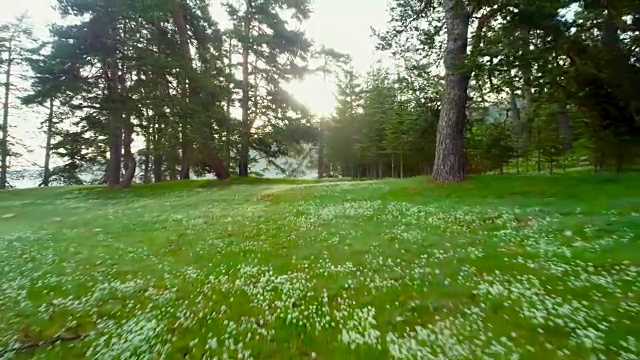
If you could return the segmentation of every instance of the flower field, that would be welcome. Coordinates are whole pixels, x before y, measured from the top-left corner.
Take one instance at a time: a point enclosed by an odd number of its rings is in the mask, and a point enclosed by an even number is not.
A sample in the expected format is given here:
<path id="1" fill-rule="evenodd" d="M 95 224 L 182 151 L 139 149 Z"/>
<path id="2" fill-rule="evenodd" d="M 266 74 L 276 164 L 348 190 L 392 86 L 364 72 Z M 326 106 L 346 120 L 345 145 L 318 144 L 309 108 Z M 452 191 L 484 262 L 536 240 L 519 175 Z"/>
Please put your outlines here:
<path id="1" fill-rule="evenodd" d="M 425 178 L 368 182 L 303 183 L 283 181 L 240 183 L 225 187 L 198 181 L 137 187 L 120 193 L 97 188 L 51 188 L 0 193 L 0 359 L 589 359 L 638 359 L 640 355 L 640 198 L 639 175 L 574 175 L 551 177 L 484 176 L 460 185 L 430 185 Z"/>

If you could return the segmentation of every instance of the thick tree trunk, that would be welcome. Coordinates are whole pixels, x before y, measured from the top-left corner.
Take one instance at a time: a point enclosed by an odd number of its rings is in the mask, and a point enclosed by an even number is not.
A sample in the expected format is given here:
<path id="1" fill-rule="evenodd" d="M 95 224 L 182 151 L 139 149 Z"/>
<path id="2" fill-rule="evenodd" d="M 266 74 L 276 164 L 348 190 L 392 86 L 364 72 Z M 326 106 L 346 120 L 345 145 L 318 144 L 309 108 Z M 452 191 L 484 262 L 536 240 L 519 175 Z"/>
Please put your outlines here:
<path id="1" fill-rule="evenodd" d="M 249 153 L 251 129 L 249 110 L 249 98 L 250 94 L 249 83 L 249 46 L 248 39 L 250 35 L 251 27 L 251 22 L 252 0 L 246 0 L 246 7 L 243 28 L 245 39 L 242 44 L 242 100 L 241 102 L 242 116 L 241 139 L 238 169 L 239 176 L 246 177 L 249 175 L 249 169 L 248 165 L 249 161 Z"/>
<path id="2" fill-rule="evenodd" d="M 109 160 L 107 182 L 107 186 L 111 188 L 116 187 L 120 184 L 120 178 L 122 169 L 121 165 L 122 155 L 122 132 L 120 126 L 117 124 L 110 124 L 109 139 Z"/>
<path id="3" fill-rule="evenodd" d="M 444 182 L 458 182 L 464 180 L 464 146 L 463 142 L 466 117 L 467 92 L 470 78 L 469 71 L 464 69 L 467 51 L 469 22 L 470 17 L 462 0 L 443 0 L 447 32 L 447 40 L 444 57 L 445 75 L 445 86 L 441 113 L 439 118 L 437 130 L 435 160 L 432 175 L 433 180 Z"/>
<path id="4" fill-rule="evenodd" d="M 225 166 L 224 162 L 218 155 L 214 154 L 209 154 L 205 160 L 207 164 L 211 169 L 211 170 L 218 180 L 223 180 L 228 179 L 231 175 Z"/>
<path id="5" fill-rule="evenodd" d="M 164 179 L 163 168 L 164 160 L 162 154 L 163 153 L 157 152 L 155 154 L 154 152 L 153 163 L 153 179 L 154 183 L 158 183 L 163 181 Z"/>
<path id="6" fill-rule="evenodd" d="M 54 99 L 50 97 L 49 102 L 49 111 L 47 119 L 46 134 L 45 153 L 43 175 L 42 186 L 49 186 L 50 184 L 51 171 L 50 170 L 51 148 L 52 136 L 53 128 L 54 106 Z"/>
<path id="7" fill-rule="evenodd" d="M 8 126 L 9 110 L 9 102 L 11 86 L 11 71 L 13 61 L 12 46 L 11 41 L 9 41 L 6 62 L 6 69 L 4 89 L 4 102 L 3 107 L 2 132 L 0 140 L 0 189 L 6 189 L 8 185 L 8 181 L 7 177 L 8 171 L 8 157 L 9 153 L 8 138 L 8 134 L 9 130 Z"/>
<path id="8" fill-rule="evenodd" d="M 137 167 L 137 163 L 134 155 L 131 150 L 131 145 L 133 141 L 133 125 L 130 121 L 130 119 L 128 119 L 123 133 L 124 137 L 123 144 L 123 157 L 126 162 L 126 171 L 123 177 L 123 179 L 120 185 L 121 188 L 127 188 L 131 186 L 134 177 L 136 172 Z"/>

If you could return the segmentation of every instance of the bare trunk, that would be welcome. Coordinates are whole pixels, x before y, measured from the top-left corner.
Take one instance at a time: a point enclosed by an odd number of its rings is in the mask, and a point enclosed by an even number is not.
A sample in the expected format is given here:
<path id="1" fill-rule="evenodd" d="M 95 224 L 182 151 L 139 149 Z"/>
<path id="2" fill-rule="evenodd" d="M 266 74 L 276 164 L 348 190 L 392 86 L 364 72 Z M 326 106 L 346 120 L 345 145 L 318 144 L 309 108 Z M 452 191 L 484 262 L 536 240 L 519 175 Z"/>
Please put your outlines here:
<path id="1" fill-rule="evenodd" d="M 250 36 L 251 26 L 251 22 L 252 0 L 246 0 L 246 7 L 243 28 L 243 32 L 245 36 L 242 46 L 243 51 L 242 56 L 242 100 L 241 104 L 242 114 L 241 142 L 240 146 L 239 167 L 238 172 L 240 177 L 247 177 L 249 174 L 248 162 L 249 164 L 249 154 L 250 136 L 251 128 L 249 112 L 249 98 L 250 94 L 249 83 L 249 48 L 248 37 Z"/>
<path id="2" fill-rule="evenodd" d="M 541 151 L 540 146 L 541 138 L 540 140 L 541 135 L 540 133 L 540 129 L 538 129 L 537 132 L 537 167 L 538 173 L 540 173 L 542 168 L 541 167 Z"/>
<path id="3" fill-rule="evenodd" d="M 523 43 L 522 52 L 523 59 L 522 68 L 523 83 L 524 83 L 523 89 L 525 104 L 523 114 L 524 122 L 528 124 L 531 122 L 530 116 L 533 103 L 533 93 L 532 89 L 533 85 L 532 78 L 532 64 L 530 58 L 530 45 L 531 41 L 530 36 L 530 30 L 526 29 L 522 34 Z"/>
<path id="4" fill-rule="evenodd" d="M 180 135 L 181 162 L 180 171 L 180 179 L 185 180 L 190 178 L 190 170 L 193 144 L 193 140 L 191 134 L 191 125 L 194 115 L 190 109 L 189 104 L 192 100 L 193 87 L 192 78 L 193 74 L 191 53 L 189 47 L 188 31 L 181 3 L 172 14 L 174 24 L 175 24 L 180 42 L 180 48 L 184 63 L 184 69 L 187 74 L 186 78 L 179 79 L 181 90 L 187 111 L 183 111 L 183 117 L 181 122 Z"/>
<path id="5" fill-rule="evenodd" d="M 52 136 L 53 128 L 54 106 L 54 99 L 50 97 L 49 104 L 49 111 L 47 120 L 46 133 L 45 153 L 43 175 L 42 186 L 50 186 L 50 178 L 51 174 L 50 170 L 51 148 Z"/>
<path id="6" fill-rule="evenodd" d="M 147 184 L 151 182 L 151 146 L 150 141 L 151 143 L 151 137 L 147 135 L 145 146 L 145 150 L 143 168 L 143 183 Z"/>
<path id="7" fill-rule="evenodd" d="M 393 178 L 397 177 L 395 175 L 395 162 L 394 155 L 392 152 L 391 159 L 391 177 Z"/>
<path id="8" fill-rule="evenodd" d="M 563 145 L 563 150 L 568 151 L 572 149 L 572 130 L 568 113 L 567 109 L 567 105 L 565 101 L 562 101 L 555 104 L 557 115 L 558 126 Z"/>
<path id="9" fill-rule="evenodd" d="M 124 138 L 123 143 L 123 157 L 126 162 L 126 171 L 124 175 L 123 179 L 120 185 L 121 188 L 127 188 L 131 186 L 133 179 L 135 175 L 137 164 L 136 160 L 131 150 L 131 145 L 133 141 L 133 125 L 128 118 L 123 134 Z"/>
<path id="10" fill-rule="evenodd" d="M 403 159 L 403 155 L 404 154 L 400 153 L 400 178 L 403 178 L 404 176 Z"/>
<path id="11" fill-rule="evenodd" d="M 466 113 L 467 93 L 470 77 L 469 71 L 464 69 L 467 50 L 469 21 L 470 17 L 462 0 L 444 0 L 444 5 L 447 34 L 447 40 L 444 57 L 445 75 L 445 86 L 441 113 L 438 121 L 435 158 L 432 174 L 432 178 L 436 181 L 447 182 L 461 182 L 464 178 L 464 146 L 463 142 Z"/>
<path id="12" fill-rule="evenodd" d="M 181 141 L 180 151 L 181 155 L 180 170 L 180 176 L 179 174 L 181 180 L 186 180 L 190 179 L 191 152 L 190 149 L 192 147 L 188 130 L 187 130 L 185 125 L 182 125 L 181 130 L 180 143 Z"/>
<path id="13" fill-rule="evenodd" d="M 114 55 L 106 60 L 105 73 L 105 80 L 107 84 L 107 89 L 108 95 L 111 99 L 111 105 L 109 109 L 109 158 L 108 165 L 107 186 L 112 188 L 119 186 L 121 180 L 122 140 L 122 129 L 121 125 L 122 119 L 122 114 L 117 105 L 120 101 L 119 84 L 119 71 L 117 61 Z"/>
<path id="14" fill-rule="evenodd" d="M 156 112 L 155 117 L 156 117 L 155 122 L 153 138 L 153 181 L 156 183 L 162 182 L 164 179 L 163 167 L 164 161 L 163 151 L 162 149 L 161 142 L 163 138 L 163 125 L 160 124 L 159 112 Z"/>
<path id="15" fill-rule="evenodd" d="M 527 136 L 526 131 L 527 127 L 521 116 L 521 112 L 516 100 L 516 95 L 515 91 L 512 87 L 510 90 L 510 112 L 511 122 L 515 125 L 516 133 L 516 149 L 518 158 L 522 154 L 526 144 L 526 140 Z M 519 174 L 519 168 L 518 171 Z"/>
<path id="16" fill-rule="evenodd" d="M 8 44 L 6 75 L 5 74 L 4 97 L 3 112 L 2 129 L 1 127 L 2 132 L 0 140 L 0 189 L 6 189 L 8 185 L 7 177 L 8 171 L 8 157 L 9 153 L 8 138 L 8 133 L 9 103 L 11 84 L 11 69 L 13 60 L 12 53 L 12 44 L 10 40 Z"/>
<path id="17" fill-rule="evenodd" d="M 162 153 L 155 153 L 153 159 L 153 181 L 156 183 L 162 182 L 164 180 L 163 167 L 164 160 L 163 159 Z"/>
<path id="18" fill-rule="evenodd" d="M 177 164 L 178 166 L 179 155 L 177 154 L 177 150 L 172 149 L 170 152 L 169 157 L 167 164 L 168 169 L 169 181 L 174 181 L 178 179 Z"/>
<path id="19" fill-rule="evenodd" d="M 208 153 L 205 159 L 206 164 L 208 165 L 213 173 L 217 179 L 222 180 L 228 179 L 231 176 L 225 165 L 223 161 L 217 154 L 213 153 Z"/>
<path id="20" fill-rule="evenodd" d="M 318 168 L 317 172 L 318 174 L 318 178 L 320 179 L 325 177 L 324 162 L 324 157 L 325 159 L 324 152 L 324 131 L 322 128 L 322 124 L 320 124 L 319 140 L 318 153 Z"/>
<path id="21" fill-rule="evenodd" d="M 230 169 L 231 165 L 231 146 L 232 126 L 231 109 L 233 97 L 233 85 L 230 84 L 230 92 L 227 98 L 226 103 L 226 111 L 227 119 L 225 135 L 224 160 L 224 164 L 226 169 Z M 228 63 L 230 67 L 231 67 L 233 59 L 232 58 L 233 51 L 232 46 L 231 39 L 229 40 L 228 59 Z M 232 72 L 232 67 L 228 70 Z"/>

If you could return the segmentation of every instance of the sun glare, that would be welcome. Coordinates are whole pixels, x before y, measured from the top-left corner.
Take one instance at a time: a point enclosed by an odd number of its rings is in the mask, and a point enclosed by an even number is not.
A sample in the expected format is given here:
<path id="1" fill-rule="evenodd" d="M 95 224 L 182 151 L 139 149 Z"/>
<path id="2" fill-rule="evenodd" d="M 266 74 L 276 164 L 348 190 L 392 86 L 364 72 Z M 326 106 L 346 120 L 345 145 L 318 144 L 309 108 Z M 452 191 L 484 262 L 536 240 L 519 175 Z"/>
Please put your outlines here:
<path id="1" fill-rule="evenodd" d="M 323 74 L 314 74 L 306 77 L 303 80 L 292 83 L 287 86 L 287 90 L 300 102 L 306 106 L 313 114 L 319 117 L 324 117 L 329 116 L 335 111 L 336 101 L 334 94 L 335 84 L 333 77 L 329 75 L 325 78 Z"/>

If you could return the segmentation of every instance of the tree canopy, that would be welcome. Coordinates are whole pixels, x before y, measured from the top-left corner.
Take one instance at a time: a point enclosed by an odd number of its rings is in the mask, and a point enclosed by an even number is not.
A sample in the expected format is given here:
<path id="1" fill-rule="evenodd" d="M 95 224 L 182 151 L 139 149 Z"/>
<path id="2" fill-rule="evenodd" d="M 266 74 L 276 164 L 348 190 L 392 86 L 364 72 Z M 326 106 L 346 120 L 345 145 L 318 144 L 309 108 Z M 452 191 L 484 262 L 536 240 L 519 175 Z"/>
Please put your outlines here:
<path id="1" fill-rule="evenodd" d="M 250 175 L 250 167 L 259 157 L 270 162 L 289 155 L 303 160 L 279 168 L 283 174 L 300 174 L 303 162 L 316 162 L 319 176 L 370 177 L 399 177 L 428 174 L 436 181 L 462 181 L 468 173 L 550 171 L 579 166 L 621 171 L 636 164 L 640 146 L 640 54 L 640 6 L 633 0 L 610 2 L 566 0 L 522 1 L 428 0 L 393 0 L 389 9 L 390 19 L 386 28 L 373 31 L 379 41 L 378 49 L 392 55 L 395 66 L 378 65 L 366 72 L 353 69 L 349 55 L 313 43 L 299 27 L 312 13 L 310 1 L 238 0 L 223 2 L 231 27 L 222 30 L 205 0 L 152 0 L 144 3 L 58 0 L 57 12 L 75 21 L 51 26 L 51 40 L 36 43 L 24 18 L 0 26 L 0 70 L 5 78 L 5 103 L 0 142 L 0 184 L 6 188 L 9 159 L 15 156 L 15 139 L 11 135 L 11 98 L 20 98 L 20 106 L 36 106 L 46 112 L 41 125 L 47 136 L 42 185 L 85 183 L 80 174 L 99 171 L 101 175 L 92 180 L 113 187 L 128 187 L 134 181 L 149 182 L 184 179 L 210 172 L 220 179 Z M 285 84 L 315 72 L 338 76 L 337 107 L 329 119 L 318 119 L 285 90 Z M 21 64 L 31 69 L 29 90 L 16 91 L 13 68 Z M 60 166 L 50 167 L 52 157 L 64 160 Z"/>

